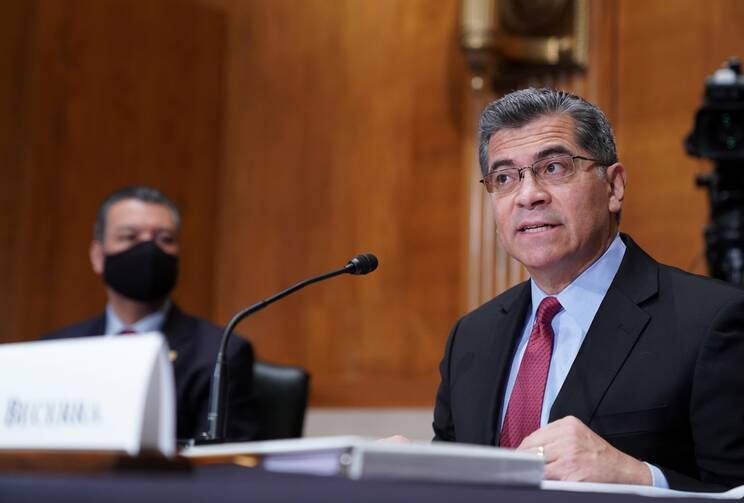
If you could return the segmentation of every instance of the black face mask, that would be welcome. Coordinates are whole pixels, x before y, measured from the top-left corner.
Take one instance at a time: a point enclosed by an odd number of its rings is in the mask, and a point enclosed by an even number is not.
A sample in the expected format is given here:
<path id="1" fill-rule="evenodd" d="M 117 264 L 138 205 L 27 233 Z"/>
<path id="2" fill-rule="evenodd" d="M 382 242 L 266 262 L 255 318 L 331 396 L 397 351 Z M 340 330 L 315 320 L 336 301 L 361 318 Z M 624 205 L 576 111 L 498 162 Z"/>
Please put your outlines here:
<path id="1" fill-rule="evenodd" d="M 122 252 L 105 256 L 103 278 L 105 283 L 118 293 L 128 298 L 143 302 L 155 301 L 166 297 L 172 290 L 176 284 L 178 273 L 178 257 L 165 252 L 152 241 L 144 241 Z"/>

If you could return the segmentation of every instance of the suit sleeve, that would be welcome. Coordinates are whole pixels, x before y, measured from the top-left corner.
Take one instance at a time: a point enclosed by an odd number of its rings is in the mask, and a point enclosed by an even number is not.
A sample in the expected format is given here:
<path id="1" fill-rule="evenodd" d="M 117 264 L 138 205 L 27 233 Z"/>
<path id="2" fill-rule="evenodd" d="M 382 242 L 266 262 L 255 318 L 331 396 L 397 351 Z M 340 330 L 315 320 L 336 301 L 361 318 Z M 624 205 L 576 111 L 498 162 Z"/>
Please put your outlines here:
<path id="1" fill-rule="evenodd" d="M 433 441 L 456 441 L 456 435 L 451 406 L 451 360 L 454 343 L 460 323 L 459 320 L 451 331 L 445 348 L 445 352 L 439 368 L 440 374 L 440 384 L 436 396 L 433 427 L 434 435 Z"/>
<path id="2" fill-rule="evenodd" d="M 719 311 L 712 323 L 708 334 L 701 347 L 696 365 L 691 394 L 690 413 L 694 444 L 701 481 L 730 487 L 744 484 L 744 294 L 739 294 Z M 672 475 L 669 482 L 674 484 Z"/>
<path id="3" fill-rule="evenodd" d="M 671 488 L 688 491 L 721 491 L 744 484 L 744 403 L 744 295 L 738 294 L 724 305 L 713 318 L 707 334 L 701 344 L 694 370 L 690 402 L 690 423 L 698 472 L 695 478 L 660 466 Z"/>

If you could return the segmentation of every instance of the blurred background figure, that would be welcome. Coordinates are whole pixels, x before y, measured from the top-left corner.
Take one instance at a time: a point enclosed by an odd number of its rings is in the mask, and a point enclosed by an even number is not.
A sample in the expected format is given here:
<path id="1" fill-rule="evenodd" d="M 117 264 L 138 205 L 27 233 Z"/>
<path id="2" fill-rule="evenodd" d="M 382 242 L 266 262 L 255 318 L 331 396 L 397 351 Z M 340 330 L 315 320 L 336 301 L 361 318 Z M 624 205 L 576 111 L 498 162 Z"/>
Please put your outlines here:
<path id="1" fill-rule="evenodd" d="M 174 367 L 176 390 L 177 438 L 197 438 L 207 430 L 207 414 L 210 384 L 222 333 L 221 329 L 207 321 L 183 312 L 170 298 L 178 277 L 180 214 L 174 203 L 156 189 L 145 186 L 133 186 L 118 190 L 106 198 L 99 208 L 94 229 L 94 238 L 90 246 L 90 262 L 93 270 L 104 282 L 108 301 L 103 315 L 48 334 L 45 338 L 52 339 L 101 335 L 116 336 L 158 331 L 164 334 L 170 349 L 169 355 Z M 234 337 L 228 348 L 230 379 L 227 436 L 231 438 L 251 438 L 255 430 L 255 415 L 252 406 L 253 349 L 249 343 L 240 337 Z"/>

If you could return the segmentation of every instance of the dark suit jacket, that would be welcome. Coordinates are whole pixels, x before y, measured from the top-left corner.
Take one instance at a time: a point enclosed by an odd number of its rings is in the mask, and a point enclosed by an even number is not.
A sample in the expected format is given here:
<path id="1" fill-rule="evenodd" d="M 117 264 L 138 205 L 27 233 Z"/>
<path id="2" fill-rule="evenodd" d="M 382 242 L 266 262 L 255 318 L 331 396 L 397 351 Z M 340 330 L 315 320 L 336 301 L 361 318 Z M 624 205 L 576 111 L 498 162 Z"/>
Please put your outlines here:
<path id="1" fill-rule="evenodd" d="M 210 385 L 222 334 L 221 329 L 205 320 L 183 313 L 177 306 L 173 305 L 167 315 L 162 329 L 171 350 L 176 352 L 176 358 L 173 362 L 176 392 L 177 438 L 199 438 L 202 432 L 207 431 L 207 415 Z M 231 438 L 252 438 L 256 429 L 256 423 L 252 392 L 254 353 L 251 345 L 240 337 L 233 336 L 228 347 L 228 361 L 230 376 L 230 386 L 228 392 L 228 413 L 227 436 Z M 105 315 L 45 335 L 43 339 L 55 339 L 99 335 L 105 331 Z"/>
<path id="2" fill-rule="evenodd" d="M 622 236 L 627 248 L 623 261 L 600 307 L 551 410 L 550 422 L 572 414 L 619 450 L 660 467 L 673 488 L 688 490 L 719 490 L 744 483 L 744 289 L 659 264 L 643 252 L 628 236 Z M 532 300 L 528 281 L 507 291 L 460 319 L 452 330 L 440 368 L 441 382 L 436 399 L 434 422 L 435 439 L 494 445 L 510 364 Z"/>

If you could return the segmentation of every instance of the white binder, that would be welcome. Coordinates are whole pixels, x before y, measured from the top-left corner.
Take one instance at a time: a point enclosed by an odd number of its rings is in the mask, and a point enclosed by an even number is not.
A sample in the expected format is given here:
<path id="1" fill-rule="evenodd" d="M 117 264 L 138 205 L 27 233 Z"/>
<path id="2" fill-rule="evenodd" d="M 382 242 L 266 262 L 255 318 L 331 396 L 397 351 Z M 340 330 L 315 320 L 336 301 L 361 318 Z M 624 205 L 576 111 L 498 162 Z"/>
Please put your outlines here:
<path id="1" fill-rule="evenodd" d="M 301 473 L 348 477 L 352 479 L 388 479 L 528 486 L 538 488 L 542 480 L 544 469 L 543 459 L 535 454 L 492 447 L 441 442 L 437 443 L 388 443 L 361 437 L 341 436 L 194 446 L 180 451 L 181 456 L 197 461 L 201 459 L 210 460 L 234 457 L 236 461 L 242 462 L 245 457 L 252 457 L 258 465 L 269 471 Z"/>

